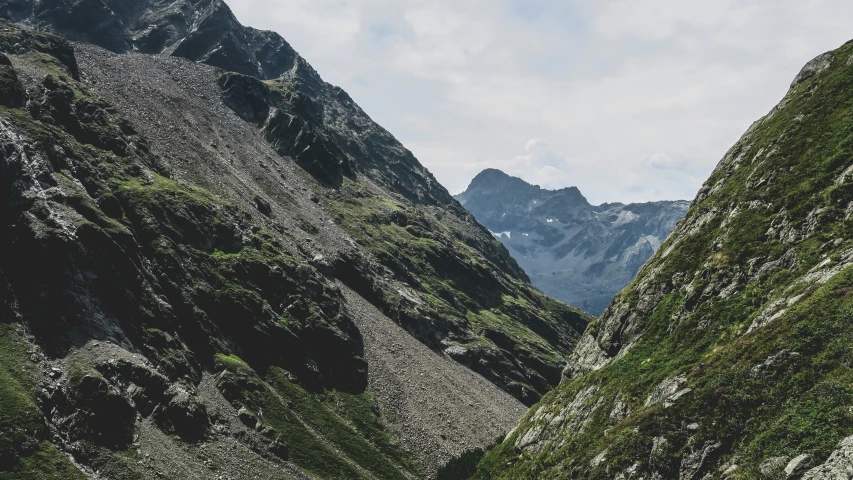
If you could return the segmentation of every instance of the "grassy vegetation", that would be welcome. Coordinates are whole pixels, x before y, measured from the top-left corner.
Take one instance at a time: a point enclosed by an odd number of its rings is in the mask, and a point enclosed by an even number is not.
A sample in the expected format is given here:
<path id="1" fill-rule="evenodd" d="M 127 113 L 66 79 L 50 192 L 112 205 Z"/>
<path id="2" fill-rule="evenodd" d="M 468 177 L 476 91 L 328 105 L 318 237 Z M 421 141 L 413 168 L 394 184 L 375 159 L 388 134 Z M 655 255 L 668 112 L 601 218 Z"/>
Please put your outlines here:
<path id="1" fill-rule="evenodd" d="M 46 440 L 48 436 L 47 428 L 40 410 L 35 402 L 36 390 L 39 383 L 37 365 L 29 359 L 31 345 L 21 333 L 17 325 L 6 323 L 0 323 L 0 433 L 0 480 L 82 479 L 86 478 L 71 463 L 68 459 Z"/>
<path id="2" fill-rule="evenodd" d="M 706 198 L 691 207 L 686 224 L 707 217 L 694 233 L 687 228 L 671 237 L 618 298 L 636 312 L 641 284 L 657 284 L 666 292 L 651 314 L 637 319 L 642 336 L 628 352 L 601 369 L 563 383 L 530 412 L 516 433 L 482 459 L 476 478 L 609 478 L 630 468 L 647 475 L 655 471 L 667 478 L 678 478 L 683 458 L 705 445 L 720 443 L 706 472 L 718 479 L 720 472 L 710 467 L 729 461 L 740 466 L 735 479 L 762 478 L 757 467 L 768 457 L 809 454 L 821 462 L 834 450 L 839 440 L 853 434 L 853 349 L 853 267 L 843 268 L 827 282 L 801 281 L 812 271 L 836 267 L 853 244 L 853 220 L 845 213 L 853 197 L 852 184 L 835 182 L 853 162 L 853 69 L 845 60 L 853 54 L 853 44 L 837 50 L 833 67 L 794 88 L 783 108 L 762 122 L 731 151 L 706 184 L 712 187 Z M 599 387 L 585 405 L 599 405 L 583 432 L 558 429 L 535 450 L 516 450 L 516 440 L 533 428 L 546 428 L 546 417 L 533 415 L 541 405 L 544 412 L 556 415 L 590 385 Z M 663 404 L 645 407 L 646 400 L 661 381 L 684 373 L 691 392 L 666 409 Z M 779 300 L 780 317 L 747 335 L 747 329 L 764 309 Z M 609 416 L 617 398 L 629 405 L 632 413 L 623 420 Z M 653 438 L 667 438 L 666 447 L 651 455 Z M 587 334 L 598 336 L 602 333 L 602 320 L 590 325 Z M 685 277 L 688 288 L 672 288 L 670 281 Z M 721 289 L 735 283 L 728 296 L 718 296 Z M 591 461 L 604 451 L 604 460 L 595 466 Z M 784 256 L 789 264 L 768 265 Z M 776 366 L 764 364 L 776 354 Z M 707 286 L 718 285 L 703 296 Z M 769 265 L 759 276 L 759 266 Z"/>
<path id="3" fill-rule="evenodd" d="M 262 380 L 243 360 L 233 356 L 217 355 L 217 361 L 233 378 L 246 378 L 258 388 L 240 390 L 241 399 L 235 400 L 256 414 L 265 427 L 270 427 L 288 443 L 289 459 L 302 468 L 323 478 L 355 479 L 364 478 L 383 478 L 387 479 L 416 478 L 423 476 L 406 453 L 390 438 L 382 423 L 372 398 L 366 394 L 350 394 L 332 391 L 319 396 L 309 393 L 291 381 L 288 372 L 273 367 Z"/>

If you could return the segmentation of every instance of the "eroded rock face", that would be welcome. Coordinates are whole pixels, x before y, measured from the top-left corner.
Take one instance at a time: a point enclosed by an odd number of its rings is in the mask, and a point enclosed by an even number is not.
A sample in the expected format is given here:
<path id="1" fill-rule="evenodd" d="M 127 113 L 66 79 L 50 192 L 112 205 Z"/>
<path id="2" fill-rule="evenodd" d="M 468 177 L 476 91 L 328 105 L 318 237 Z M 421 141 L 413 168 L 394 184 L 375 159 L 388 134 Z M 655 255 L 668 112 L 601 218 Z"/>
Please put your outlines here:
<path id="1" fill-rule="evenodd" d="M 660 403 L 663 403 L 665 409 L 674 405 L 678 400 L 692 392 L 691 388 L 682 388 L 687 380 L 686 376 L 682 374 L 672 378 L 667 379 L 662 382 L 656 387 L 645 403 L 645 407 L 650 407 Z"/>

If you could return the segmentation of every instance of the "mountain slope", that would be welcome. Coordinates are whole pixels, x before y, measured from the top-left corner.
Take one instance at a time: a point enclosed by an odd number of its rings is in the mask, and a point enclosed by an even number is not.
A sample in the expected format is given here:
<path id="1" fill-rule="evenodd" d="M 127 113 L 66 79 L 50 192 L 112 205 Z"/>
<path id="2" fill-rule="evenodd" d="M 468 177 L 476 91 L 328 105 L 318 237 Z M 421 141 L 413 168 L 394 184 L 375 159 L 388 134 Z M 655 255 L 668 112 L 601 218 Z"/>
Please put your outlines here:
<path id="1" fill-rule="evenodd" d="M 513 259 L 386 130 L 376 124 L 340 89 L 324 83 L 317 73 L 278 35 L 241 26 L 222 1 L 135 2 L 133 8 L 126 8 L 127 1 L 103 2 L 118 25 L 108 37 L 91 22 L 68 23 L 53 17 L 54 7 L 42 4 L 23 14 L 0 4 L 0 14 L 98 43 L 119 52 L 140 47 L 140 36 L 153 24 L 170 33 L 158 50 L 240 72 L 239 58 L 266 58 L 276 73 L 245 71 L 251 75 L 223 74 L 217 80 L 224 103 L 246 121 L 257 125 L 260 134 L 280 155 L 292 159 L 320 184 L 311 188 L 317 198 L 329 198 L 322 206 L 361 248 L 351 248 L 336 236 L 337 246 L 330 252 L 316 252 L 340 277 L 432 349 L 442 350 L 529 405 L 560 380 L 559 369 L 589 318 L 578 311 L 561 306 L 528 287 L 526 276 Z M 211 132 L 211 140 L 191 147 L 151 120 L 182 118 L 181 104 L 162 97 L 174 95 L 183 100 L 203 86 L 189 78 L 182 78 L 180 69 L 162 73 L 177 80 L 177 91 L 158 91 L 163 81 L 151 82 L 148 70 L 138 68 L 130 80 L 123 72 L 146 57 L 131 54 L 112 56 L 111 72 L 100 67 L 103 54 L 94 52 L 89 72 L 111 102 L 133 104 L 124 110 L 148 135 L 158 135 L 157 142 L 193 161 L 180 160 L 186 177 L 220 195 L 218 169 L 202 155 L 228 156 L 228 151 L 209 147 L 220 143 L 222 132 Z M 282 207 L 289 211 L 282 187 L 288 182 L 280 176 L 262 179 L 260 202 L 283 202 Z M 240 161 L 241 173 L 262 167 L 254 176 L 268 176 L 269 161 Z M 59 2 L 67 11 L 63 19 L 88 8 L 86 2 Z M 193 140 L 204 128 L 188 128 L 181 134 Z M 199 47 L 190 54 L 183 47 L 198 40 Z M 155 100 L 164 111 L 155 112 L 146 106 Z M 169 121 L 171 131 L 185 126 L 178 122 Z M 424 298 L 407 294 L 412 291 L 428 293 Z M 127 91 L 127 82 L 138 85 L 138 90 Z M 280 78 L 260 82 L 282 71 Z M 273 217 L 288 214 L 272 209 Z"/>
<path id="2" fill-rule="evenodd" d="M 2 396 L 0 418 L 0 478 L 75 478 L 75 470 L 90 476 L 209 478 L 212 471 L 231 478 L 417 478 L 431 475 L 452 457 L 493 442 L 522 412 L 520 402 L 478 377 L 477 373 L 529 405 L 560 380 L 560 371 L 589 317 L 537 292 L 503 247 L 461 207 L 389 133 L 371 121 L 344 92 L 325 83 L 279 36 L 242 27 L 222 2 L 0 1 L 1 15 L 108 47 L 113 51 L 0 22 L 0 210 L 5 232 L 0 240 L 9 254 L 0 259 Z M 133 49 L 174 54 L 204 30 L 200 61 L 227 67 L 263 57 L 285 74 L 273 81 L 261 70 L 243 75 L 175 56 L 126 52 Z M 138 25 L 160 25 L 169 33 L 159 48 L 141 49 L 134 28 L 123 26 L 136 17 Z M 412 415 L 412 404 L 427 398 L 443 415 Z M 375 338 L 399 338 L 400 326 L 420 341 L 384 345 Z M 425 373 L 412 378 L 397 365 Z"/>
<path id="3" fill-rule="evenodd" d="M 780 104 L 755 124 L 723 158 L 671 236 L 597 322 L 591 324 L 565 370 L 565 380 L 520 422 L 517 428 L 480 466 L 480 478 L 850 478 L 853 388 L 852 353 L 853 315 L 853 140 L 853 43 L 807 63 Z"/>
<path id="4" fill-rule="evenodd" d="M 651 257 L 687 210 L 689 203 L 684 201 L 619 204 L 590 205 L 576 187 L 554 191 L 544 190 L 497 170 L 489 169 L 477 174 L 466 191 L 455 197 L 504 244 L 535 285 L 548 295 L 599 316 L 618 292 L 632 281 L 640 267 Z"/>

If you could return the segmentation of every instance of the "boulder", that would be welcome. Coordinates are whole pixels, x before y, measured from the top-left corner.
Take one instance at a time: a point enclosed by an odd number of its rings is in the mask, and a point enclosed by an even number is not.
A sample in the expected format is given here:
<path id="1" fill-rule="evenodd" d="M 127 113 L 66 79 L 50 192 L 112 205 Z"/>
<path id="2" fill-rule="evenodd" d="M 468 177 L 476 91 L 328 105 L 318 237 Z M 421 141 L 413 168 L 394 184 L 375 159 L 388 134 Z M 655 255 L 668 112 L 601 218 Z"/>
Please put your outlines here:
<path id="1" fill-rule="evenodd" d="M 782 471 L 789 461 L 790 457 L 778 456 L 774 457 L 770 457 L 762 462 L 759 467 L 759 472 L 766 477 L 777 475 Z"/>
<path id="2" fill-rule="evenodd" d="M 256 429 L 260 425 L 260 421 L 255 414 L 251 412 L 243 407 L 241 407 L 238 411 L 237 415 L 239 420 L 248 427 L 252 429 Z"/>
<path id="3" fill-rule="evenodd" d="M 813 465 L 813 458 L 808 454 L 801 454 L 790 461 L 784 469 L 786 479 L 790 479 L 792 480 L 801 478 L 804 473 Z"/>
<path id="4" fill-rule="evenodd" d="M 269 217 L 272 213 L 272 208 L 270 203 L 266 200 L 258 196 L 254 196 L 253 203 L 256 209 L 261 213 Z"/>
<path id="5" fill-rule="evenodd" d="M 802 477 L 803 480 L 848 480 L 853 478 L 853 435 L 842 440 L 838 445 L 838 449 L 834 451 L 824 463 L 807 471 Z"/>
<path id="6" fill-rule="evenodd" d="M 830 67 L 834 59 L 834 54 L 827 52 L 816 57 L 806 64 L 792 82 L 791 88 L 793 88 L 810 78 L 816 75 Z"/>
<path id="7" fill-rule="evenodd" d="M 165 396 L 169 399 L 157 416 L 157 420 L 166 431 L 170 430 L 177 435 L 186 440 L 194 440 L 204 438 L 210 427 L 211 423 L 208 416 L 206 407 L 185 387 L 179 384 L 174 384 L 167 391 Z"/>
<path id="8" fill-rule="evenodd" d="M 69 430 L 71 439 L 92 441 L 99 445 L 111 448 L 124 449 L 132 443 L 136 414 L 136 410 L 126 398 L 103 378 L 92 374 L 88 374 L 77 380 L 71 380 L 68 385 L 68 396 Z"/>
<path id="9" fill-rule="evenodd" d="M 289 447 L 285 440 L 279 434 L 268 446 L 268 451 L 283 460 L 287 460 L 289 457 Z"/>
<path id="10" fill-rule="evenodd" d="M 697 480 L 702 478 L 702 474 L 706 471 L 713 458 L 718 452 L 721 446 L 720 442 L 705 442 L 702 446 L 684 457 L 681 464 L 680 475 L 680 480 Z"/>

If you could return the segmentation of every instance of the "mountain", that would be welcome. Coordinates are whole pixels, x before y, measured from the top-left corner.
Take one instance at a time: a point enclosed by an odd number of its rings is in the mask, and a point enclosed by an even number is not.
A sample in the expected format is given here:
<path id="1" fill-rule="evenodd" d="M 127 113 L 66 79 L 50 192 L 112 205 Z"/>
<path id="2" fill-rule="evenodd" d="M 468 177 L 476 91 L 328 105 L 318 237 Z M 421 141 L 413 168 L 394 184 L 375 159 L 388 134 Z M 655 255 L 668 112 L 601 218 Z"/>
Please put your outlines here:
<path id="1" fill-rule="evenodd" d="M 575 186 L 554 191 L 543 189 L 494 169 L 487 169 L 476 176 L 466 191 L 455 197 L 504 244 L 535 285 L 546 294 L 595 315 L 600 315 L 618 292 L 632 281 L 640 267 L 652 256 L 686 212 L 689 205 L 687 201 L 666 201 L 627 205 L 615 203 L 592 206 Z"/>
<path id="2" fill-rule="evenodd" d="M 591 317 L 538 292 L 502 245 L 478 224 L 391 134 L 373 122 L 344 91 L 328 84 L 278 35 L 242 27 L 222 1 L 54 0 L 0 0 L 0 51 L 0 247 L 0 414 L 0 478 L 417 478 L 434 476 L 453 458 L 494 443 L 529 406 L 560 381 L 562 368 Z"/>
<path id="3" fill-rule="evenodd" d="M 481 463 L 477 478 L 764 479 L 849 479 L 853 466 L 853 262 L 853 46 L 852 42 L 810 61 L 797 76 L 786 96 L 768 115 L 757 121 L 722 159 L 670 237 L 640 271 L 636 280 L 617 296 L 600 319 L 589 326 L 566 369 L 560 386 L 548 394 Z"/>

